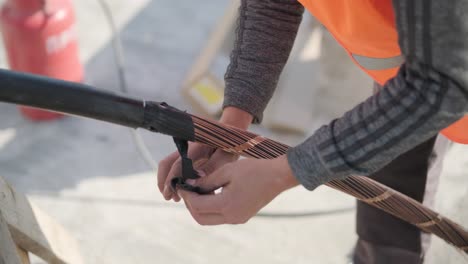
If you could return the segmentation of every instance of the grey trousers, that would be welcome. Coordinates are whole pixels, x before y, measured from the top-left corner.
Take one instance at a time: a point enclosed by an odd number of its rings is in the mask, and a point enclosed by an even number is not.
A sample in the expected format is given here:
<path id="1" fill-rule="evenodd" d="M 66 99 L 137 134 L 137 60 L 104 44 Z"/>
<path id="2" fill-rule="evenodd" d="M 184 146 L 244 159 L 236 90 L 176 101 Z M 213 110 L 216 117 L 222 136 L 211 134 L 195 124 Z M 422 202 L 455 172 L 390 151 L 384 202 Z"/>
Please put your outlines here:
<path id="1" fill-rule="evenodd" d="M 425 249 L 427 249 L 429 236 L 423 236 L 418 228 L 378 209 L 358 201 L 357 208 L 357 229 L 358 239 L 353 256 L 353 263 L 358 264 L 388 264 L 393 263 L 418 264 L 423 262 Z M 433 201 L 438 180 L 441 170 L 442 160 L 449 143 L 445 137 L 439 136 L 436 143 L 436 136 L 400 156 L 385 167 L 370 177 L 384 184 L 430 206 Z"/>

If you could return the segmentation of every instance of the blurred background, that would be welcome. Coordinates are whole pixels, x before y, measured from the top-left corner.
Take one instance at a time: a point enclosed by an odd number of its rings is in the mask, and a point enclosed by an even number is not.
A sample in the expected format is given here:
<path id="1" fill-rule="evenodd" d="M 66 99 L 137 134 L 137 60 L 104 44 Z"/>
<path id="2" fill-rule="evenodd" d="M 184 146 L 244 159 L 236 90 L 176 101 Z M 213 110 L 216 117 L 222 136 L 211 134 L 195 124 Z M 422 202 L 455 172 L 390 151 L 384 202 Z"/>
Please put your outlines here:
<path id="1" fill-rule="evenodd" d="M 197 225 L 183 205 L 164 201 L 156 187 L 156 174 L 141 157 L 128 129 L 87 119 L 68 117 L 46 122 L 36 122 L 26 119 L 14 105 L 0 104 L 0 176 L 63 225 L 77 241 L 85 263 L 347 263 L 355 241 L 353 199 L 325 186 L 309 193 L 300 186 L 283 194 L 245 225 L 206 227 Z M 222 101 L 223 75 L 229 60 L 234 34 L 238 1 L 218 0 L 191 1 L 187 0 L 166 1 L 162 0 L 107 1 L 122 40 L 125 57 L 125 70 L 131 96 L 164 102 L 193 113 L 216 118 Z M 372 82 L 356 67 L 328 33 L 310 16 L 306 14 L 294 48 L 275 95 L 265 114 L 265 123 L 251 127 L 253 131 L 291 145 L 298 144 L 320 126 L 337 117 L 372 93 Z M 101 89 L 118 91 L 120 86 L 112 42 L 113 36 L 106 16 L 97 0 L 74 1 L 80 60 L 84 66 L 84 82 Z M 436 210 L 468 227 L 468 196 L 467 192 L 468 146 L 452 145 L 446 157 L 436 199 Z M 139 130 L 156 162 L 175 150 L 172 138 Z M 438 239 L 434 239 L 426 263 L 463 263 L 464 257 Z M 0 47 L 0 66 L 8 69 L 5 50 Z M 32 263 L 43 263 L 40 259 L 34 258 Z"/>

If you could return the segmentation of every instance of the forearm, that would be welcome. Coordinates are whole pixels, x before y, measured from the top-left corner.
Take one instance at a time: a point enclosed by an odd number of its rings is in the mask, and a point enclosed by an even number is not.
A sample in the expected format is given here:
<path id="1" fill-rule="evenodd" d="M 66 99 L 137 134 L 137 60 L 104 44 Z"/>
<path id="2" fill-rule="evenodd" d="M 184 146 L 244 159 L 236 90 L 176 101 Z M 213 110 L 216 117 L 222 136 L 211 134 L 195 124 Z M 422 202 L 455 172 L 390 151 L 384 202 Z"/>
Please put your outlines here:
<path id="1" fill-rule="evenodd" d="M 261 120 L 262 114 L 276 87 L 281 72 L 288 58 L 302 18 L 303 8 L 300 3 L 295 0 L 241 0 L 237 33 L 234 50 L 231 55 L 231 61 L 225 76 L 226 87 L 225 92 L 224 108 L 231 106 L 241 109 L 251 114 L 257 123 Z"/>
<path id="2" fill-rule="evenodd" d="M 413 1 L 395 1 L 400 45 L 406 61 L 395 78 L 386 83 L 381 91 L 328 125 L 322 127 L 308 140 L 288 152 L 288 161 L 297 179 L 309 189 L 313 189 L 319 185 L 331 180 L 343 178 L 352 175 L 368 175 L 378 170 L 403 153 L 432 137 L 441 130 L 462 117 L 468 110 L 468 59 L 466 47 L 468 30 L 468 24 L 463 16 L 468 12 L 465 7 L 455 4 L 459 1 L 454 0 L 441 3 L 432 0 L 432 5 L 425 1 L 418 7 L 409 7 Z"/>
<path id="3" fill-rule="evenodd" d="M 235 107 L 229 106 L 223 110 L 223 113 L 220 119 L 221 123 L 229 125 L 234 126 L 241 129 L 247 130 L 249 126 L 252 122 L 253 120 L 253 116 L 249 113 L 241 109 Z"/>

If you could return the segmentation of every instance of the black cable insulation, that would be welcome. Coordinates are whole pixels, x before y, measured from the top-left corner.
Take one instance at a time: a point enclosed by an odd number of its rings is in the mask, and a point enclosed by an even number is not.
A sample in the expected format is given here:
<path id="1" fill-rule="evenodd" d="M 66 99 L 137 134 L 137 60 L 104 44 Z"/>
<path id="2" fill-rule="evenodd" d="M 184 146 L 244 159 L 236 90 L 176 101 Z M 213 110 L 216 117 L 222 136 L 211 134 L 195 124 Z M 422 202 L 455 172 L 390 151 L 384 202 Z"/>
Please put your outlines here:
<path id="1" fill-rule="evenodd" d="M 142 127 L 145 114 L 145 102 L 141 100 L 131 98 L 111 92 L 98 90 L 93 87 L 84 84 L 64 81 L 31 74 L 23 73 L 0 69 L 0 101 L 50 110 L 67 114 L 81 116 L 108 122 L 133 128 Z"/>

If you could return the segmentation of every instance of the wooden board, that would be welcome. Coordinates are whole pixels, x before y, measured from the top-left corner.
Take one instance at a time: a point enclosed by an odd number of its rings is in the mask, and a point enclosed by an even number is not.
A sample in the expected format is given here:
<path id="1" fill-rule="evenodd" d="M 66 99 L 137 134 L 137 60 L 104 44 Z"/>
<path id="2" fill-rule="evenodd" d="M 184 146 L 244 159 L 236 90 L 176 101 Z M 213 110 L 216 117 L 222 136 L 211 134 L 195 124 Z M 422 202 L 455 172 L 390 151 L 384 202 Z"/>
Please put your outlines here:
<path id="1" fill-rule="evenodd" d="M 0 210 L 0 264 L 23 264 L 17 250 L 17 247 L 11 236 L 7 223 Z"/>
<path id="2" fill-rule="evenodd" d="M 187 75 L 183 84 L 183 87 L 186 87 L 192 82 L 196 79 L 205 74 L 216 57 L 225 44 L 227 39 L 231 39 L 233 34 L 233 27 L 235 23 L 237 17 L 238 9 L 240 5 L 240 0 L 231 0 L 229 4 L 225 13 L 217 24 L 204 47 L 193 64 Z"/>
<path id="3" fill-rule="evenodd" d="M 14 241 L 19 247 L 41 258 L 49 263 L 75 263 L 79 264 L 83 262 L 79 252 L 77 243 L 62 226 L 33 204 L 29 202 L 25 196 L 17 192 L 0 176 L 0 210 L 2 211 L 4 218 L 8 224 L 9 230 Z"/>
<path id="4" fill-rule="evenodd" d="M 22 264 L 28 264 L 32 263 L 30 261 L 29 255 L 27 251 L 17 246 L 16 245 L 17 252 L 19 257 Z"/>
<path id="5" fill-rule="evenodd" d="M 210 35 L 207 42 L 188 72 L 183 82 L 182 87 L 183 95 L 186 96 L 198 112 L 204 115 L 213 117 L 220 113 L 223 101 L 223 97 L 218 94 L 224 94 L 224 76 L 229 60 L 229 55 L 233 48 L 235 35 L 235 27 L 238 11 L 240 4 L 240 0 L 231 0 L 225 12 Z M 209 89 L 204 89 L 204 93 L 199 93 L 200 86 L 204 86 Z M 212 100 L 213 98 L 217 98 L 215 103 Z"/>
<path id="6" fill-rule="evenodd" d="M 222 82 L 217 78 L 210 73 L 200 76 L 200 78 L 193 81 L 185 91 L 188 98 L 191 102 L 197 112 L 201 113 L 203 115 L 212 117 L 217 115 L 221 112 L 224 94 L 224 86 Z"/>

